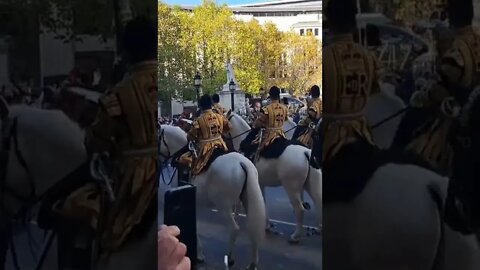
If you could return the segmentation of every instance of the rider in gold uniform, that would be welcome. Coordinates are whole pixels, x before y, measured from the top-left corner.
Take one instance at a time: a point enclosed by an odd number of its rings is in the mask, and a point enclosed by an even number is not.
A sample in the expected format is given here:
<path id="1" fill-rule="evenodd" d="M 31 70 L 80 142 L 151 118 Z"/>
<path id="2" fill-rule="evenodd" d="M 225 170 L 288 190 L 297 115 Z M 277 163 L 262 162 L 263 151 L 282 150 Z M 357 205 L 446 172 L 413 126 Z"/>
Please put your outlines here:
<path id="1" fill-rule="evenodd" d="M 188 140 L 193 142 L 199 147 L 198 156 L 191 160 L 191 153 L 186 153 L 180 157 L 181 163 L 187 165 L 192 164 L 192 175 L 198 175 L 204 170 L 206 165 L 214 152 L 216 148 L 224 151 L 228 151 L 227 147 L 222 137 L 222 135 L 230 130 L 230 124 L 224 116 L 217 113 L 212 110 L 212 100 L 209 95 L 205 95 L 200 98 L 199 103 L 202 113 L 193 123 L 193 127 L 188 133 Z"/>
<path id="2" fill-rule="evenodd" d="M 361 139 L 370 144 L 374 144 L 371 133 L 367 125 L 363 112 L 370 94 L 377 84 L 375 72 L 375 60 L 367 49 L 354 42 L 353 32 L 356 28 L 356 19 L 357 9 L 353 0 L 331 0 L 327 2 L 326 15 L 333 36 L 332 43 L 323 49 L 324 78 L 323 85 L 323 110 L 322 122 L 320 126 L 320 133 L 323 137 L 322 154 L 322 161 L 323 165 L 334 156 L 345 143 L 352 139 Z"/>
<path id="3" fill-rule="evenodd" d="M 322 115 L 322 101 L 320 97 L 320 90 L 319 86 L 315 85 L 311 87 L 310 93 L 312 100 L 308 108 L 308 117 L 299 122 L 299 126 L 305 127 L 307 128 L 304 133 L 299 136 L 298 139 L 299 142 L 311 149 L 313 145 L 312 137 L 315 130 L 309 126 L 312 124 L 317 125 Z"/>
<path id="4" fill-rule="evenodd" d="M 472 29 L 473 11 L 472 0 L 448 1 L 447 7 L 451 27 L 453 28 L 454 38 L 451 48 L 445 52 L 441 59 L 439 71 L 441 80 L 428 90 L 416 92 L 412 97 L 412 105 L 432 110 L 435 117 L 410 144 L 408 148 L 422 156 L 434 166 L 446 174 L 451 173 L 452 149 L 450 139 L 450 134 L 454 118 L 458 116 L 462 105 L 474 87 L 480 83 L 480 36 Z"/>
<path id="5" fill-rule="evenodd" d="M 280 102 L 280 89 L 274 85 L 269 92 L 271 103 L 263 108 L 261 110 L 259 117 L 255 121 L 253 125 L 255 129 L 264 128 L 265 132 L 261 138 L 261 142 L 257 151 L 261 151 L 267 147 L 276 139 L 280 137 L 286 138 L 283 130 L 283 126 L 285 122 L 288 118 L 288 110 L 286 106 Z M 260 139 L 259 137 L 256 142 Z"/>
<path id="6" fill-rule="evenodd" d="M 105 254 L 119 249 L 129 235 L 133 228 L 140 223 L 147 210 L 156 205 L 158 173 L 157 151 L 157 67 L 156 56 L 157 52 L 156 43 L 157 37 L 156 28 L 153 22 L 142 19 L 135 19 L 126 26 L 124 40 L 126 57 L 132 65 L 129 74 L 119 83 L 99 100 L 99 110 L 95 121 L 86 131 L 86 148 L 89 153 L 97 153 L 108 152 L 112 168 L 111 177 L 113 181 L 112 185 L 115 198 L 114 202 L 103 207 L 102 196 L 97 183 L 88 183 L 72 193 L 63 201 L 57 203 L 55 209 L 68 220 L 72 220 L 77 224 L 82 224 L 101 234 L 101 252 Z M 69 269 L 90 269 L 89 260 L 85 259 L 82 263 L 86 266 L 69 266 Z M 69 232 L 65 231 L 66 236 L 70 237 Z"/>
<path id="7" fill-rule="evenodd" d="M 225 115 L 227 111 L 224 107 L 220 105 L 220 98 L 218 94 L 213 94 L 215 95 L 212 95 L 213 106 L 212 110 L 217 113 L 224 115 Z"/>

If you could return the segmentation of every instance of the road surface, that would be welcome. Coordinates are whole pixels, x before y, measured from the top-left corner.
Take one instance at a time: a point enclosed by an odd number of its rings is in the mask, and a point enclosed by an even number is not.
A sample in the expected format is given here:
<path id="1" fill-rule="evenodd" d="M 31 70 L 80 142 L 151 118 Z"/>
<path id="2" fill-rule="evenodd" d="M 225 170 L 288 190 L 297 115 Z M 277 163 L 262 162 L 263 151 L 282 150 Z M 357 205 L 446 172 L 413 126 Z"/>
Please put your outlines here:
<path id="1" fill-rule="evenodd" d="M 320 270 L 322 262 L 321 249 L 322 242 L 321 237 L 317 234 L 306 236 L 299 245 L 290 245 L 287 241 L 294 228 L 294 213 L 287 196 L 282 188 L 269 188 L 267 192 L 267 208 L 271 219 L 276 226 L 276 230 L 279 234 L 268 234 L 265 242 L 260 249 L 260 261 L 259 269 L 272 270 L 293 269 Z M 223 270 L 223 258 L 227 249 L 228 234 L 222 218 L 214 209 L 198 209 L 197 215 L 197 229 L 203 246 L 206 259 L 206 263 L 199 266 L 197 270 Z M 21 270 L 29 270 L 34 269 L 40 252 L 44 237 L 44 232 L 38 229 L 34 223 L 28 223 L 31 238 L 23 226 L 18 226 L 14 236 L 15 248 Z M 248 265 L 249 243 L 244 227 L 244 217 L 239 217 L 239 224 L 241 228 L 241 232 L 238 238 L 235 253 L 236 264 L 230 270 L 243 269 Z M 54 244 L 43 269 L 54 270 L 58 269 L 56 261 L 56 245 Z M 170 188 L 160 180 L 159 193 L 159 224 L 163 218 L 163 193 Z M 313 209 L 305 214 L 305 225 L 314 227 L 316 218 Z M 7 258 L 6 270 L 14 270 L 11 252 L 9 251 Z M 164 172 L 166 176 L 172 172 L 168 170 Z M 313 202 L 309 201 L 312 206 Z"/>
<path id="2" fill-rule="evenodd" d="M 321 238 L 319 234 L 309 231 L 307 236 L 303 239 L 300 244 L 292 245 L 288 243 L 289 236 L 294 230 L 294 216 L 293 209 L 286 194 L 282 188 L 267 188 L 266 192 L 267 204 L 267 210 L 271 219 L 280 235 L 268 234 L 265 242 L 260 249 L 260 255 L 259 269 L 271 270 L 292 269 L 321 270 L 322 260 Z M 206 269 L 211 270 L 224 269 L 223 262 L 223 258 L 227 250 L 228 244 L 228 232 L 225 227 L 223 218 L 214 210 L 210 209 L 197 209 L 197 230 L 200 237 L 206 258 L 206 265 L 199 265 L 199 269 Z M 238 238 L 234 256 L 237 264 L 229 269 L 233 270 L 240 269 L 245 269 L 249 262 L 249 253 L 250 247 L 248 238 L 244 224 L 244 218 L 240 217 L 239 224 L 241 228 L 241 232 Z M 161 223 L 163 218 L 163 193 L 170 188 L 161 181 L 159 189 L 159 223 Z M 316 218 L 314 212 L 314 208 L 305 214 L 305 225 L 313 227 L 316 223 Z M 164 170 L 166 180 L 170 180 L 171 170 Z M 305 197 L 308 202 L 313 206 L 312 202 L 306 194 Z"/>

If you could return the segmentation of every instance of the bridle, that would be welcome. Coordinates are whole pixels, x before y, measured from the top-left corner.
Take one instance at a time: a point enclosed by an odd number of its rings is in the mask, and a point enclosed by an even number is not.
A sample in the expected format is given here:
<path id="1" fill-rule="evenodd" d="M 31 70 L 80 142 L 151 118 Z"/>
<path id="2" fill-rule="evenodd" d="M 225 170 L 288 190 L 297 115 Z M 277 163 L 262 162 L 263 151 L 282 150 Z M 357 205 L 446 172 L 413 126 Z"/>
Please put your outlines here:
<path id="1" fill-rule="evenodd" d="M 0 150 L 0 194 L 2 194 L 1 198 L 4 198 L 3 194 L 7 194 L 24 204 L 28 205 L 38 200 L 38 198 L 35 198 L 36 192 L 36 188 L 33 176 L 29 167 L 26 162 L 19 145 L 18 136 L 18 118 L 16 117 L 12 118 L 7 116 L 2 119 L 1 142 L 2 147 Z M 27 197 L 21 194 L 7 184 L 8 165 L 11 163 L 10 156 L 11 151 L 14 151 L 17 160 L 25 171 L 27 175 L 28 181 L 30 188 L 30 193 Z M 18 215 L 8 210 L 2 201 L 0 201 L 0 208 L 14 218 Z"/>
<path id="2" fill-rule="evenodd" d="M 0 210 L 4 213 L 4 216 L 13 220 L 18 218 L 28 211 L 28 207 L 42 199 L 40 198 L 36 198 L 36 188 L 32 174 L 22 154 L 18 140 L 18 118 L 16 117 L 12 118 L 7 115 L 2 118 L 1 140 L 0 159 Z M 10 154 L 12 150 L 15 151 L 15 156 L 27 174 L 28 181 L 30 188 L 30 193 L 28 196 L 24 196 L 8 185 L 7 181 L 8 169 Z M 19 212 L 16 212 L 8 209 L 3 200 L 5 194 L 7 194 L 20 202 L 22 206 Z M 18 258 L 12 236 L 9 240 L 10 249 L 15 269 L 20 269 Z M 1 253 L 0 256 L 4 256 Z"/>
<path id="3" fill-rule="evenodd" d="M 233 136 L 232 137 L 231 132 L 228 132 L 229 137 L 228 139 L 233 141 L 235 139 L 244 135 L 248 133 L 253 129 L 251 128 L 250 128 L 245 131 L 235 136 Z M 286 131 L 284 131 L 285 134 L 295 129 L 298 126 L 294 126 Z M 235 114 L 230 114 L 227 118 L 228 121 L 230 122 L 234 115 Z"/>
<path id="4" fill-rule="evenodd" d="M 169 147 L 165 139 L 165 129 L 164 129 L 160 126 L 161 132 L 160 130 L 159 145 L 159 150 L 158 148 L 159 155 L 165 159 L 162 163 L 160 169 L 160 173 L 162 180 L 164 184 L 169 186 L 172 182 L 176 172 L 177 172 L 177 168 L 175 168 L 169 181 L 168 182 L 165 180 L 165 176 L 164 176 L 162 167 L 163 167 L 168 164 L 169 161 L 175 154 L 172 155 Z M 161 150 L 164 145 L 167 151 L 167 154 L 163 154 Z"/>
<path id="5" fill-rule="evenodd" d="M 172 157 L 171 152 L 167 143 L 165 139 L 165 129 L 163 129 L 160 127 L 161 130 L 159 140 L 159 155 L 165 159 L 166 160 L 170 159 Z M 167 154 L 163 154 L 161 150 L 162 150 L 162 145 L 164 145 L 167 151 Z"/>

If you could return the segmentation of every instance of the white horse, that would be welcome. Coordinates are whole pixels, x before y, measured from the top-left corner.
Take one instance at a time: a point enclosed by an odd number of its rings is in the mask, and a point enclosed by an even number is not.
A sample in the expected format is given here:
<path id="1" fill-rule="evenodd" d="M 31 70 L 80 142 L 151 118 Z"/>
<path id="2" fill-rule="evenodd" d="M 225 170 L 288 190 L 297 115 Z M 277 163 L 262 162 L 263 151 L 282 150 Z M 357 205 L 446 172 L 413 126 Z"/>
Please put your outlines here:
<path id="1" fill-rule="evenodd" d="M 367 269 L 372 270 L 388 269 L 397 270 L 425 270 L 434 269 L 449 270 L 462 269 L 467 270 L 480 269 L 480 249 L 476 238 L 473 234 L 465 235 L 451 229 L 445 222 L 442 214 L 445 204 L 449 179 L 441 176 L 412 162 L 403 164 L 388 160 L 384 165 L 374 168 L 372 176 L 365 180 L 366 184 L 352 200 L 328 202 L 324 203 L 324 260 L 325 270 Z M 389 107 L 381 106 L 371 107 L 371 116 L 378 114 L 386 115 Z M 390 134 L 388 140 L 392 139 L 397 128 L 392 126 L 385 134 Z M 385 95 L 384 104 L 389 104 L 385 100 L 393 99 Z M 332 192 L 328 188 L 324 192 Z M 348 164 L 344 170 L 349 170 Z M 378 101 L 382 100 L 380 95 Z"/>
<path id="2" fill-rule="evenodd" d="M 9 188 L 1 196 L 1 203 L 10 213 L 0 212 L 0 223 L 11 222 L 11 215 L 18 214 L 21 208 L 33 206 L 21 198 L 32 200 L 38 199 L 61 180 L 88 160 L 87 154 L 84 145 L 84 132 L 61 111 L 51 110 L 43 110 L 36 108 L 19 105 L 8 107 L 2 101 L 0 112 L 1 121 L 0 125 L 2 134 L 6 135 L 11 145 L 6 165 L 5 185 Z M 154 222 L 149 231 L 143 238 L 139 238 L 126 243 L 124 248 L 112 254 L 108 260 L 99 262 L 99 269 L 111 270 L 120 268 L 128 270 L 141 269 L 155 269 L 156 261 L 151 259 L 156 257 L 156 236 L 157 226 Z M 19 155 L 24 159 L 25 166 L 19 162 Z M 16 126 L 9 126 L 12 122 L 16 120 Z M 26 167 L 31 174 L 29 176 Z M 4 147 L 0 145 L 0 150 Z M 34 190 L 35 194 L 30 194 Z"/>
<path id="3" fill-rule="evenodd" d="M 252 246 L 251 251 L 251 262 L 248 269 L 257 269 L 258 263 L 258 250 L 265 234 L 265 206 L 258 181 L 258 173 L 253 163 L 242 155 L 238 153 L 234 152 L 220 156 L 214 160 L 206 171 L 196 176 L 193 180 L 193 182 L 197 188 L 197 203 L 203 206 L 207 206 L 209 201 L 212 202 L 227 221 L 230 235 L 228 255 L 229 259 L 229 264 L 233 264 L 233 250 L 239 231 L 239 227 L 235 219 L 232 215 L 234 205 L 241 201 L 245 207 L 247 218 L 247 226 Z M 187 144 L 187 136 L 185 132 L 178 127 L 162 125 L 160 133 L 160 153 L 163 159 L 168 158 Z M 199 244 L 199 255 L 203 254 Z"/>
<path id="4" fill-rule="evenodd" d="M 390 163 L 377 169 L 362 192 L 352 202 L 324 203 L 324 242 L 323 249 L 325 270 L 347 270 L 352 269 L 367 270 L 381 270 L 385 269 L 400 270 L 428 270 L 432 269 L 453 270 L 458 269 L 469 270 L 480 269 L 480 251 L 474 235 L 464 236 L 452 230 L 444 224 L 440 212 L 446 198 L 448 180 L 428 170 L 412 165 L 402 165 Z M 439 260 L 438 268 L 433 268 L 434 263 Z M 431 194 L 438 194 L 438 202 Z M 442 236 L 442 226 L 445 230 Z"/>
<path id="5" fill-rule="evenodd" d="M 322 197 L 322 176 L 321 171 L 310 166 L 309 162 L 311 151 L 305 147 L 298 145 L 289 145 L 278 159 L 267 159 L 260 157 L 256 164 L 259 176 L 260 185 L 263 193 L 265 196 L 264 187 L 274 187 L 283 186 L 295 211 L 296 219 L 296 228 L 294 232 L 290 237 L 290 242 L 294 243 L 298 242 L 303 233 L 303 218 L 305 210 L 302 199 L 302 195 L 304 190 L 309 194 L 315 204 L 316 209 L 319 222 L 321 225 Z M 248 124 L 239 116 L 234 114 L 230 117 L 230 122 L 232 127 L 230 133 L 233 138 L 235 149 L 239 150 L 240 143 L 245 139 L 250 128 Z"/>
<path id="6" fill-rule="evenodd" d="M 406 106 L 401 98 L 392 93 L 392 90 L 384 87 L 383 86 L 379 92 L 369 97 L 365 110 L 365 116 L 369 125 L 375 125 L 406 108 Z M 373 128 L 372 131 L 373 138 L 378 147 L 385 149 L 391 148 L 394 138 L 404 114 L 401 114 Z"/>
<path id="7" fill-rule="evenodd" d="M 297 126 L 297 125 L 291 118 L 287 118 L 289 119 L 284 123 L 283 129 L 285 133 L 286 138 L 290 140 L 291 140 L 294 134 L 295 130 L 295 129 Z"/>

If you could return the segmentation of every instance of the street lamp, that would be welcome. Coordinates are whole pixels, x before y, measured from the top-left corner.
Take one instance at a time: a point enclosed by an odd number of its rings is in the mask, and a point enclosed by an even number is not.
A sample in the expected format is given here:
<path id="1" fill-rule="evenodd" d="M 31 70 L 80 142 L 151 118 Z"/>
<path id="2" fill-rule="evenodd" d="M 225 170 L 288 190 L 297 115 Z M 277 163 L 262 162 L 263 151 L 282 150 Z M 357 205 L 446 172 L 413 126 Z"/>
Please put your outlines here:
<path id="1" fill-rule="evenodd" d="M 202 85 L 202 79 L 199 73 L 197 72 L 194 78 L 194 85 L 196 89 L 197 97 L 197 105 L 200 98 L 200 88 Z"/>
<path id="2" fill-rule="evenodd" d="M 231 96 L 231 109 L 233 113 L 234 111 L 234 94 L 236 89 L 236 85 L 232 79 L 229 84 L 229 88 Z"/>

